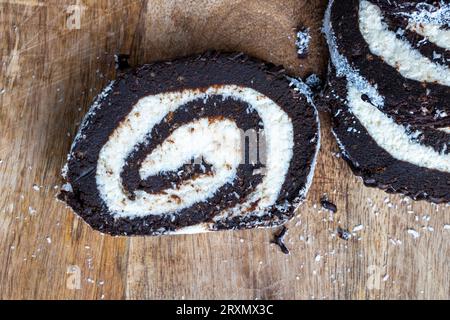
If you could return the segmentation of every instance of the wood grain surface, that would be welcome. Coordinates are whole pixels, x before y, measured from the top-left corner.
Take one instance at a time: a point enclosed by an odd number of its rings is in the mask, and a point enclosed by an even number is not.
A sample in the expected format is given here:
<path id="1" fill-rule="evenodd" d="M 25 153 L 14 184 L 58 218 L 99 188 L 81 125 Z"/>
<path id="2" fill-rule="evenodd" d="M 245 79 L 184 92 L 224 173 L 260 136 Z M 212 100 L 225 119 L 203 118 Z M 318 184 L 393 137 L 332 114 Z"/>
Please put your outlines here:
<path id="1" fill-rule="evenodd" d="M 278 299 L 450 299 L 450 206 L 411 201 L 404 197 L 365 187 L 339 156 L 337 147 L 331 135 L 328 115 L 321 114 L 322 146 L 313 185 L 307 200 L 290 223 L 286 243 L 292 254 L 286 256 L 271 241 L 276 230 L 268 229 L 222 232 L 194 235 L 137 238 L 111 237 L 94 231 L 55 198 L 61 183 L 60 171 L 79 123 L 94 97 L 115 74 L 114 53 L 130 54 L 133 65 L 212 48 L 242 50 L 276 63 L 283 63 L 292 72 L 298 75 L 324 71 L 326 56 L 319 30 L 325 1 L 274 1 L 198 0 L 192 1 L 126 0 L 122 1 L 68 0 L 0 0 L 0 299 L 215 299 L 219 298 Z M 296 27 L 309 26 L 314 37 L 310 58 L 298 61 L 293 43 Z M 324 194 L 339 207 L 334 215 L 320 207 L 320 199 Z M 344 240 L 338 236 L 338 227 L 353 233 L 350 239 Z"/>

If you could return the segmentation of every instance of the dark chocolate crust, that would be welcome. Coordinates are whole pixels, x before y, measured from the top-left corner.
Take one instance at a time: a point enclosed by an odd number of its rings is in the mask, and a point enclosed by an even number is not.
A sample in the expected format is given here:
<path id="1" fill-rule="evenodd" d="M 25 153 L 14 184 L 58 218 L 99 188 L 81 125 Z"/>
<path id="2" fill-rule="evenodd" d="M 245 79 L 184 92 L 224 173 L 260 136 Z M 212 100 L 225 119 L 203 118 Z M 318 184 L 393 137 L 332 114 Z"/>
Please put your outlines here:
<path id="1" fill-rule="evenodd" d="M 82 218 L 96 230 L 114 235 L 156 235 L 169 233 L 188 226 L 206 223 L 214 230 L 251 228 L 258 226 L 277 226 L 293 216 L 296 206 L 304 196 L 301 192 L 305 186 L 313 166 L 318 140 L 318 125 L 316 110 L 306 102 L 306 98 L 289 87 L 289 82 L 283 69 L 249 57 L 242 54 L 209 52 L 203 55 L 184 58 L 169 62 L 160 62 L 143 66 L 120 75 L 107 95 L 99 98 L 95 112 L 89 114 L 80 133 L 83 138 L 74 143 L 68 163 L 67 180 L 72 186 L 72 192 L 63 191 L 60 195 Z M 113 217 L 99 194 L 96 183 L 95 175 L 99 152 L 111 134 L 141 98 L 163 92 L 202 88 L 206 89 L 211 86 L 228 84 L 250 87 L 272 99 L 289 115 L 294 128 L 294 148 L 290 166 L 276 204 L 258 216 L 259 212 L 249 212 L 244 215 L 213 222 L 213 218 L 224 208 L 229 208 L 238 201 L 236 194 L 244 198 L 262 179 L 261 175 L 252 175 L 253 170 L 262 164 L 245 164 L 239 166 L 235 184 L 224 185 L 208 202 L 198 203 L 175 214 L 130 219 Z M 176 126 L 204 117 L 213 120 L 217 117 L 227 118 L 235 122 L 239 128 L 261 128 L 259 117 L 256 112 L 242 113 L 250 107 L 244 103 L 218 96 L 212 96 L 204 102 L 203 108 L 195 109 L 201 102 L 181 106 L 177 111 L 154 128 L 159 133 L 152 136 L 155 140 L 137 147 L 135 152 L 130 155 L 122 173 L 125 188 L 132 200 L 134 190 L 141 189 L 154 193 L 160 192 L 175 178 L 179 179 L 175 183 L 210 171 L 206 162 L 201 165 L 185 165 L 186 172 L 180 176 L 170 172 L 141 181 L 137 174 L 139 164 L 154 147 L 165 139 Z M 284 206 L 291 203 L 282 211 L 276 206 Z"/>
<path id="2" fill-rule="evenodd" d="M 377 86 L 377 90 L 385 98 L 385 105 L 382 111 L 387 114 L 400 124 L 408 124 L 419 129 L 450 127 L 450 87 L 438 84 L 421 82 L 404 78 L 397 70 L 384 62 L 381 57 L 373 55 L 359 30 L 359 0 L 349 0 L 347 1 L 335 1 L 332 6 L 331 21 L 340 53 L 345 56 L 350 64 L 365 78 L 372 84 Z M 447 116 L 437 119 L 436 115 L 440 111 L 446 112 Z"/>
<path id="3" fill-rule="evenodd" d="M 354 173 L 362 178 L 366 186 L 379 188 L 391 193 L 399 193 L 409 196 L 415 200 L 426 200 L 437 203 L 450 202 L 450 173 L 440 171 L 417 166 L 407 162 L 395 159 L 375 142 L 360 122 L 351 112 L 345 103 L 347 95 L 347 82 L 345 78 L 336 77 L 333 69 L 329 74 L 325 98 L 332 114 L 333 131 L 339 143 L 343 157 L 350 165 Z M 350 126 L 356 130 L 349 131 Z"/>

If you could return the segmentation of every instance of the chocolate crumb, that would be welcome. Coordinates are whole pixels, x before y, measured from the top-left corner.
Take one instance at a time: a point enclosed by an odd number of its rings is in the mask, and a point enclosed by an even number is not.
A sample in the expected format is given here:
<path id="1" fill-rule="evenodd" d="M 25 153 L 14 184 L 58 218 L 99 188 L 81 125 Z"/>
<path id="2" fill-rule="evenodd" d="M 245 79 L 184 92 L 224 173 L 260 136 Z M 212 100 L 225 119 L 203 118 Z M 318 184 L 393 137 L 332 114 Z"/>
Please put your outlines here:
<path id="1" fill-rule="evenodd" d="M 130 57 L 130 55 L 128 54 L 117 54 L 116 56 L 115 54 L 116 69 L 119 70 L 125 70 L 129 68 L 130 68 L 130 66 L 128 60 Z"/>
<path id="2" fill-rule="evenodd" d="M 339 228 L 338 226 L 337 231 L 339 238 L 343 239 L 343 240 L 347 241 L 351 238 L 351 234 L 348 230 L 342 229 L 340 226 Z"/>
<path id="3" fill-rule="evenodd" d="M 333 203 L 329 201 L 328 200 L 328 199 L 324 197 L 321 199 L 321 203 L 322 207 L 334 213 L 338 212 L 337 211 L 337 206 Z"/>
<path id="4" fill-rule="evenodd" d="M 283 226 L 280 232 L 276 234 L 275 233 L 274 240 L 271 242 L 279 246 L 281 250 L 284 254 L 290 254 L 290 252 L 288 248 L 286 246 L 284 242 L 284 238 L 287 232 L 287 228 L 284 226 Z"/>

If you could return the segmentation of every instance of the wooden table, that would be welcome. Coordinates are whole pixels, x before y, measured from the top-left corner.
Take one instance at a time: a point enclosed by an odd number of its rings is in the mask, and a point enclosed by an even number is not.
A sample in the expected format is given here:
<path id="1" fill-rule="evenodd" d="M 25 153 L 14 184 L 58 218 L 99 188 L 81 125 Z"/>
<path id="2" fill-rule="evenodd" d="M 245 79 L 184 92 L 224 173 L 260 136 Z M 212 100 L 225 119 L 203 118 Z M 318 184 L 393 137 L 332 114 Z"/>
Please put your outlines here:
<path id="1" fill-rule="evenodd" d="M 94 231 L 55 198 L 61 183 L 60 170 L 77 127 L 93 98 L 115 74 L 114 53 L 130 53 L 134 65 L 162 55 L 178 54 L 195 42 L 175 32 L 166 36 L 177 39 L 178 50 L 167 51 L 171 44 L 155 47 L 155 43 L 165 43 L 152 16 L 165 15 L 174 25 L 189 26 L 188 16 L 178 20 L 180 2 L 135 1 L 0 0 L 0 298 L 98 299 L 182 298 L 317 299 L 366 299 L 450 298 L 450 206 L 418 202 L 365 187 L 338 155 L 338 149 L 331 135 L 328 116 L 322 113 L 322 146 L 313 185 L 307 200 L 290 223 L 286 243 L 292 253 L 286 256 L 271 241 L 275 230 L 267 229 L 223 232 L 195 235 L 137 238 L 111 237 Z M 324 194 L 339 207 L 336 215 L 320 208 L 320 199 Z M 288 67 L 294 68 L 287 57 L 273 55 L 271 50 L 260 50 L 255 45 L 252 49 L 268 52 L 268 60 L 286 59 Z M 347 241 L 336 236 L 339 227 L 350 231 L 354 235 Z M 325 66 L 309 62 L 298 73 Z M 220 36 L 223 19 L 213 31 Z M 77 20 L 76 12 L 81 12 L 81 21 Z M 240 49 L 239 42 L 231 46 Z"/>

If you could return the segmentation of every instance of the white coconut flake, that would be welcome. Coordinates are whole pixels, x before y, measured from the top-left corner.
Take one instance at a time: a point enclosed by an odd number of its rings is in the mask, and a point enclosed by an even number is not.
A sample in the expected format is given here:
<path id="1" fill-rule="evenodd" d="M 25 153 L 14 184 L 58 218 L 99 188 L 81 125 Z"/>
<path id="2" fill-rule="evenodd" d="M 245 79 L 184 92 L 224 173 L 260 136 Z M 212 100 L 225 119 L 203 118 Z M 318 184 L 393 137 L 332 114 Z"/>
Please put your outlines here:
<path id="1" fill-rule="evenodd" d="M 450 4 L 446 0 L 441 0 L 438 7 L 422 2 L 416 4 L 416 10 L 412 12 L 400 12 L 396 14 L 403 16 L 408 17 L 410 22 L 414 22 L 419 24 L 430 25 L 439 25 L 443 26 L 446 25 L 450 25 Z"/>
<path id="2" fill-rule="evenodd" d="M 313 106 L 315 106 L 314 100 L 313 97 L 313 93 L 309 85 L 304 82 L 303 81 L 303 80 L 299 78 L 295 78 L 287 77 L 290 82 L 290 86 L 294 86 L 294 90 L 299 92 L 305 96 L 309 104 Z"/>
<path id="3" fill-rule="evenodd" d="M 70 183 L 66 183 L 61 186 L 61 190 L 68 192 L 73 192 L 73 191 L 72 187 Z"/>
<path id="4" fill-rule="evenodd" d="M 311 39 L 310 30 L 308 27 L 307 29 L 299 30 L 297 33 L 297 39 L 296 41 L 297 51 L 300 56 L 305 56 L 308 52 L 309 47 Z"/>
<path id="5" fill-rule="evenodd" d="M 407 230 L 407 233 L 413 237 L 415 239 L 419 238 L 420 237 L 420 233 L 415 230 L 410 228 L 410 229 Z"/>

